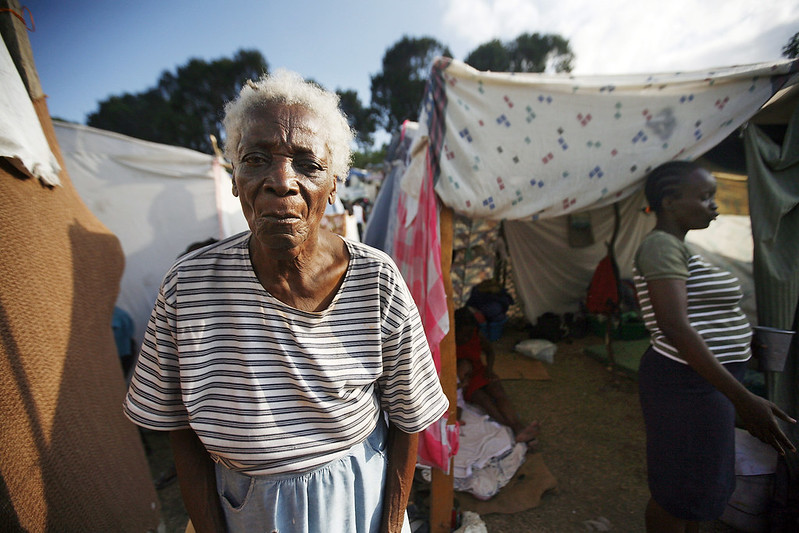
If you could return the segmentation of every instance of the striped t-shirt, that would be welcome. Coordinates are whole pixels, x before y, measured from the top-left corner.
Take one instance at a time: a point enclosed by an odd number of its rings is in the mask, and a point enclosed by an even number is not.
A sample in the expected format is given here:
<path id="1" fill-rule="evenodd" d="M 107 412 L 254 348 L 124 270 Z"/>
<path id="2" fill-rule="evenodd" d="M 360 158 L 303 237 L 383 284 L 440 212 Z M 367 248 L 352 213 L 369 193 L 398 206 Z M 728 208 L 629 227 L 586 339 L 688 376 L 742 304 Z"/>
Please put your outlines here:
<path id="1" fill-rule="evenodd" d="M 686 279 L 687 313 L 690 324 L 704 340 L 710 350 L 721 363 L 747 361 L 751 355 L 750 347 L 752 334 L 748 319 L 739 306 L 742 295 L 740 284 L 736 277 L 706 262 L 700 255 L 692 253 L 686 244 L 667 232 L 656 230 L 645 237 L 636 254 L 634 262 L 634 281 L 644 322 L 650 333 L 652 346 L 655 351 L 678 362 L 686 363 L 669 340 L 658 327 L 648 291 L 647 281 L 662 279 Z"/>
<path id="2" fill-rule="evenodd" d="M 386 254 L 361 244 L 345 241 L 350 257 L 343 284 L 326 310 L 308 313 L 288 306 L 269 294 L 260 284 L 251 265 L 248 249 L 249 231 L 181 258 L 165 276 L 152 314 L 124 406 L 124 413 L 137 425 L 156 430 L 194 429 L 212 457 L 232 469 L 254 475 L 305 472 L 338 458 L 370 434 L 383 410 L 393 425 L 408 433 L 419 432 L 443 415 L 449 403 L 443 394 L 415 304 L 396 266 Z"/>

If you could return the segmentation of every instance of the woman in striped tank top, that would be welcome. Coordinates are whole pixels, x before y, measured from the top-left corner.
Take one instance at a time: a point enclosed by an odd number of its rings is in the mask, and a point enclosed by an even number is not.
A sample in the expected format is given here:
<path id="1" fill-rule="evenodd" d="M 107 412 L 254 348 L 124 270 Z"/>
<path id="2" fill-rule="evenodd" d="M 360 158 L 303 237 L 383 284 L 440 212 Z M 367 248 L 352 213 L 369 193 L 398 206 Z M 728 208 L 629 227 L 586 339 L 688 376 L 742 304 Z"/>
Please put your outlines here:
<path id="1" fill-rule="evenodd" d="M 722 514 L 735 487 L 734 459 L 735 455 L 734 428 L 736 412 L 750 433 L 783 454 L 796 449 L 778 426 L 777 418 L 794 423 L 792 419 L 771 402 L 748 391 L 740 381 L 751 352 L 751 328 L 739 305 L 742 295 L 738 279 L 709 264 L 685 244 L 684 237 L 689 230 L 706 228 L 717 215 L 715 199 L 716 181 L 709 172 L 693 162 L 673 161 L 656 168 L 647 178 L 645 191 L 648 202 L 657 219 L 655 228 L 642 242 L 634 259 L 634 278 L 644 320 L 651 336 L 651 345 L 642 357 L 639 374 L 640 399 L 646 427 L 648 480 L 651 496 L 645 514 L 647 532 L 678 532 L 697 531 L 698 523 L 717 519 Z"/>

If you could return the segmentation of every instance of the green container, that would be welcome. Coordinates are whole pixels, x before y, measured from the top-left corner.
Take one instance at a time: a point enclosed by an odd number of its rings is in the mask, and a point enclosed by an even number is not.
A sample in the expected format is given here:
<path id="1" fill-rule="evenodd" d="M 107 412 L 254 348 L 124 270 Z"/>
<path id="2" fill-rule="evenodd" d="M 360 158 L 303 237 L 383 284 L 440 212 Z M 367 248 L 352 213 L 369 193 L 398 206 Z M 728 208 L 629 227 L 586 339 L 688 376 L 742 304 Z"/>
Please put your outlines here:
<path id="1" fill-rule="evenodd" d="M 612 333 L 612 339 L 617 340 L 635 340 L 647 337 L 649 334 L 641 318 L 635 313 L 625 313 L 621 318 L 621 323 L 613 326 Z M 592 332 L 597 336 L 604 338 L 607 330 L 607 317 L 599 315 L 588 315 L 588 322 Z"/>

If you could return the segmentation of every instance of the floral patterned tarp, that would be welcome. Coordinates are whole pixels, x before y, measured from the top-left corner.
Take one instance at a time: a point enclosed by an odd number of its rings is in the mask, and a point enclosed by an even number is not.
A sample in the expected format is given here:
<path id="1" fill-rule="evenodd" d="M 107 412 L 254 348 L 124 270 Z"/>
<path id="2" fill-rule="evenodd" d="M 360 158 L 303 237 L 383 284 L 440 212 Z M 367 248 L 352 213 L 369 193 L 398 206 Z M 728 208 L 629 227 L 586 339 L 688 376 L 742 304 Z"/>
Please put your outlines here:
<path id="1" fill-rule="evenodd" d="M 672 159 L 694 159 L 707 152 L 750 118 L 781 88 L 798 82 L 799 61 L 781 61 L 692 72 L 614 76 L 583 76 L 478 72 L 462 62 L 440 57 L 433 65 L 420 116 L 419 126 L 405 174 L 401 178 L 394 256 L 421 311 L 429 341 L 436 357 L 440 340 L 449 329 L 440 263 L 440 237 L 438 233 L 437 198 L 455 211 L 475 218 L 529 222 L 611 204 L 639 190 L 645 174 L 659 164 Z"/>
<path id="2" fill-rule="evenodd" d="M 682 73 L 615 76 L 587 76 L 491 73 L 477 71 L 462 62 L 439 58 L 430 79 L 444 84 L 428 92 L 420 126 L 425 127 L 437 110 L 444 110 L 443 127 L 430 132 L 431 146 L 440 153 L 435 190 L 443 202 L 455 210 L 478 218 L 503 219 L 534 219 L 555 216 L 612 202 L 636 189 L 647 172 L 662 162 L 674 159 L 695 159 L 716 145 L 759 110 L 799 69 L 799 62 L 786 61 Z"/>

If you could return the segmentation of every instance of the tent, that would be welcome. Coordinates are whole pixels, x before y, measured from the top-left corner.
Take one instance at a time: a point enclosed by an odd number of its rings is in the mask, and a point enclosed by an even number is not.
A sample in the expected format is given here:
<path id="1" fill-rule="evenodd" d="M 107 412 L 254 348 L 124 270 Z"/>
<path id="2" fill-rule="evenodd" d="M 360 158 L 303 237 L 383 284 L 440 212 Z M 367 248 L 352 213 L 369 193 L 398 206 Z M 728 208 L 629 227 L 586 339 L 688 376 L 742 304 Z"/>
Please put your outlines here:
<path id="1" fill-rule="evenodd" d="M 125 266 L 117 305 L 133 318 L 136 344 L 141 342 L 162 278 L 174 262 L 190 245 L 212 239 L 221 239 L 248 229 L 238 199 L 231 194 L 231 178 L 219 157 L 180 147 L 151 142 L 96 128 L 64 122 L 55 122 L 54 126 L 64 159 L 76 189 L 88 207 L 120 240 L 125 256 Z M 329 206 L 323 224 L 332 230 L 357 240 L 358 236 L 354 218 L 347 215 L 339 197 L 334 206 Z"/>
<path id="2" fill-rule="evenodd" d="M 441 260 L 439 206 L 471 219 L 502 222 L 513 272 L 513 281 L 527 317 L 532 323 L 545 311 L 560 313 L 573 309 L 583 297 L 593 270 L 604 255 L 612 231 L 614 204 L 619 208 L 621 223 L 615 252 L 624 278 L 630 275 L 632 253 L 654 222 L 641 211 L 646 204 L 640 187 L 647 172 L 662 162 L 674 159 L 696 159 L 730 136 L 782 88 L 796 83 L 799 62 L 784 61 L 693 72 L 615 76 L 584 76 L 480 72 L 457 60 L 439 58 L 433 65 L 415 136 L 392 188 L 393 203 L 378 197 L 377 204 L 390 203 L 388 210 L 390 249 L 417 300 L 434 348 L 448 330 Z M 569 234 L 580 224 L 589 224 L 594 243 L 578 247 L 569 245 Z"/>
<path id="3" fill-rule="evenodd" d="M 138 430 L 122 414 L 125 384 L 110 325 L 124 261 L 119 241 L 87 208 L 76 191 L 64 164 L 35 67 L 19 1 L 0 1 L 0 88 L 0 310 L 0 491 L 0 530 L 11 531 L 152 531 L 162 528 L 158 499 Z"/>
<path id="4" fill-rule="evenodd" d="M 449 328 L 453 309 L 452 279 L 453 215 L 501 222 L 513 270 L 513 281 L 527 317 L 532 323 L 544 311 L 563 312 L 582 300 L 594 269 L 606 252 L 616 208 L 619 213 L 619 232 L 615 252 L 623 277 L 629 276 L 633 252 L 654 221 L 643 214 L 642 180 L 651 169 L 671 159 L 697 159 L 736 131 L 779 91 L 798 82 L 799 61 L 787 61 L 686 72 L 612 76 L 585 76 L 480 72 L 459 61 L 439 57 L 432 66 L 415 136 L 402 160 L 388 175 L 391 200 L 378 197 L 377 204 L 389 206 L 380 216 L 385 217 L 391 254 L 400 268 L 420 310 L 428 339 L 441 372 L 442 387 L 451 399 L 455 397 L 454 342 Z M 446 500 L 452 493 L 451 480 L 433 475 L 434 508 L 449 509 Z M 593 244 L 570 246 L 569 233 L 587 228 L 591 229 Z M 434 525 L 444 520 L 444 516 L 430 519 Z"/>
<path id="5" fill-rule="evenodd" d="M 213 238 L 220 239 L 247 229 L 238 200 L 232 195 L 230 177 L 215 156 L 188 149 L 145 141 L 119 134 L 76 124 L 56 122 L 55 129 L 67 169 L 78 192 L 88 207 L 120 240 L 125 256 L 125 266 L 117 305 L 129 313 L 134 321 L 136 342 L 140 343 L 163 277 L 172 264 L 191 244 Z"/>

